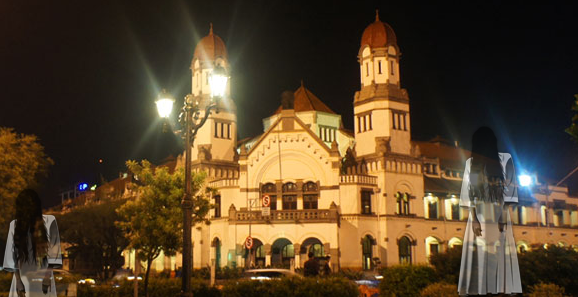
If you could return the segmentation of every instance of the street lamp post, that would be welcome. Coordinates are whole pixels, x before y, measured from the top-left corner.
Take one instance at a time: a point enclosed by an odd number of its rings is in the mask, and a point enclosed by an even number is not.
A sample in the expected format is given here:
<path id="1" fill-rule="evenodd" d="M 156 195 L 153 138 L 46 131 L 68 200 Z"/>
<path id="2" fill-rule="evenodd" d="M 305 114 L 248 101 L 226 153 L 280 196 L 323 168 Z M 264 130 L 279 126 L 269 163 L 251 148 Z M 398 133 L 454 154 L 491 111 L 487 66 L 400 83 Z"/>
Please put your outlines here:
<path id="1" fill-rule="evenodd" d="M 182 116 L 180 120 L 185 129 L 184 133 L 185 147 L 185 192 L 181 204 L 183 212 L 183 242 L 182 265 L 182 287 L 181 292 L 182 296 L 192 296 L 190 283 L 192 268 L 192 237 L 191 230 L 193 203 L 191 196 L 191 149 L 193 145 L 195 137 L 199 129 L 204 125 L 213 109 L 218 113 L 218 105 L 220 100 L 225 94 L 228 77 L 224 68 L 216 64 L 210 76 L 209 81 L 211 92 L 211 102 L 204 107 L 204 113 L 201 117 L 201 106 L 191 93 L 185 96 Z M 174 100 L 170 95 L 163 90 L 160 95 L 156 103 L 160 118 L 169 118 Z"/>

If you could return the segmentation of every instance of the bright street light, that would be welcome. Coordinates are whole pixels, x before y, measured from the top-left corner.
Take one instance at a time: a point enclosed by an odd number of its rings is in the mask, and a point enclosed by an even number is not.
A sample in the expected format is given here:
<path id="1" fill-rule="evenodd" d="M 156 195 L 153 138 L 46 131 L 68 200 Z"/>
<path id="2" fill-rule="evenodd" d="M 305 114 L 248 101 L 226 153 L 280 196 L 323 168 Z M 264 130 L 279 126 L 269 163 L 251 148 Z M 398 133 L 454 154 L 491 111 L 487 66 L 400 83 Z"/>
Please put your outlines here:
<path id="1" fill-rule="evenodd" d="M 532 185 L 533 181 L 532 177 L 529 175 L 524 174 L 519 176 L 518 177 L 519 181 L 521 186 L 523 187 L 527 187 Z"/>
<path id="2" fill-rule="evenodd" d="M 191 149 L 198 131 L 205 123 L 208 119 L 214 108 L 218 113 L 218 106 L 220 102 L 224 97 L 228 80 L 227 71 L 219 65 L 215 65 L 209 79 L 211 94 L 210 103 L 206 105 L 200 105 L 198 100 L 202 100 L 202 95 L 197 95 L 189 94 L 185 96 L 183 111 L 184 117 L 179 120 L 184 127 L 185 151 L 185 191 L 181 204 L 183 212 L 183 242 L 182 265 L 182 281 L 181 296 L 192 296 L 190 283 L 192 268 L 192 235 L 191 231 L 192 221 L 192 213 L 194 206 L 192 198 L 191 179 L 191 157 L 192 153 Z M 166 118 L 170 116 L 174 100 L 163 88 L 156 103 L 160 118 Z M 202 117 L 197 116 L 201 113 L 201 108 L 203 108 L 204 112 Z"/>
<path id="3" fill-rule="evenodd" d="M 158 100 L 154 103 L 156 103 L 158 113 L 161 118 L 167 118 L 170 116 L 172 109 L 174 101 L 175 101 L 170 94 L 166 92 L 167 91 L 163 89 L 159 95 Z"/>
<path id="4" fill-rule="evenodd" d="M 219 65 L 216 65 L 213 69 L 209 79 L 210 86 L 211 90 L 211 94 L 213 98 L 222 98 L 225 94 L 228 78 L 227 74 L 225 69 Z"/>

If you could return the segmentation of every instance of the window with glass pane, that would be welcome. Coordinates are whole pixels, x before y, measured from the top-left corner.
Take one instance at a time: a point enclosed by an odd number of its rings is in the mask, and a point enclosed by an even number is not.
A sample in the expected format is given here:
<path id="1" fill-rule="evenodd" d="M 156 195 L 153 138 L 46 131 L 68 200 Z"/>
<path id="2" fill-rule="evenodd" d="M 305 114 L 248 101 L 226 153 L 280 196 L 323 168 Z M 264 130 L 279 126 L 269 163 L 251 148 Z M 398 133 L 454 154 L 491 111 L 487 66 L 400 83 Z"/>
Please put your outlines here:
<path id="1" fill-rule="evenodd" d="M 412 260 L 411 243 L 411 242 L 408 237 L 404 236 L 399 240 L 398 244 L 399 260 L 400 264 L 411 264 Z"/>
<path id="2" fill-rule="evenodd" d="M 398 214 L 403 215 L 410 215 L 409 198 L 410 197 L 408 193 L 404 193 L 398 192 L 395 195 L 397 207 Z"/>
<path id="3" fill-rule="evenodd" d="M 290 258 L 294 257 L 294 248 L 293 244 L 291 244 L 284 246 L 282 249 L 282 257 L 285 258 Z"/>
<path id="4" fill-rule="evenodd" d="M 371 204 L 371 191 L 363 190 L 361 193 L 361 213 L 364 214 L 370 214 L 372 213 Z"/>
<path id="5" fill-rule="evenodd" d="M 451 206 L 451 219 L 454 220 L 460 220 L 460 208 L 458 203 L 452 203 Z"/>
<path id="6" fill-rule="evenodd" d="M 438 201 L 436 200 L 434 200 L 428 203 L 428 214 L 430 219 L 437 219 L 438 217 Z"/>
<path id="7" fill-rule="evenodd" d="M 283 194 L 282 199 L 282 207 L 284 210 L 288 210 L 297 209 L 297 187 L 295 183 L 286 183 L 285 185 L 284 183 L 282 190 Z"/>
<path id="8" fill-rule="evenodd" d="M 318 209 L 318 199 L 319 195 L 318 188 L 317 184 L 313 182 L 308 182 L 303 185 L 303 209 Z"/>
<path id="9" fill-rule="evenodd" d="M 263 185 L 261 189 L 261 193 L 263 197 L 263 195 L 268 195 L 270 198 L 270 210 L 276 210 L 277 198 L 276 194 L 277 192 L 275 184 L 271 183 L 266 183 L 268 184 Z"/>
<path id="10" fill-rule="evenodd" d="M 433 244 L 430 244 L 430 255 L 434 255 L 439 253 L 439 244 L 435 243 L 436 244 L 431 243 Z"/>
<path id="11" fill-rule="evenodd" d="M 220 195 L 216 195 L 215 197 L 214 195 L 214 206 L 215 204 L 214 213 L 214 217 L 217 218 L 221 217 L 221 197 Z"/>

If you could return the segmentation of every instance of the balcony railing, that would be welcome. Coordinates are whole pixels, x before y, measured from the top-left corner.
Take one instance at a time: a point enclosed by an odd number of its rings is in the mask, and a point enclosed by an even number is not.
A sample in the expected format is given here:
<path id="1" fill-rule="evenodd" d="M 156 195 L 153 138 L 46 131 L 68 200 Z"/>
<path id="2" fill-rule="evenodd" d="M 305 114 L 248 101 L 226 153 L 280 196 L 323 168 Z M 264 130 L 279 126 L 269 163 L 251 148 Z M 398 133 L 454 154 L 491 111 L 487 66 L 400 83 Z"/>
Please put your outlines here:
<path id="1" fill-rule="evenodd" d="M 354 174 L 356 175 L 341 175 L 340 178 L 340 183 L 345 184 L 362 184 L 366 185 L 377 186 L 377 178 L 376 176 L 368 175 L 360 175 Z"/>
<path id="2" fill-rule="evenodd" d="M 238 179 L 218 179 L 220 180 L 215 180 L 208 183 L 209 187 L 218 189 L 226 187 L 233 187 L 238 186 Z"/>
<path id="3" fill-rule="evenodd" d="M 254 210 L 250 211 L 242 209 L 240 210 L 232 209 L 229 210 L 229 218 L 230 222 L 238 224 L 259 223 L 338 223 L 338 214 L 337 209 L 318 209 L 296 210 L 271 210 L 269 216 L 263 216 L 261 210 Z"/>

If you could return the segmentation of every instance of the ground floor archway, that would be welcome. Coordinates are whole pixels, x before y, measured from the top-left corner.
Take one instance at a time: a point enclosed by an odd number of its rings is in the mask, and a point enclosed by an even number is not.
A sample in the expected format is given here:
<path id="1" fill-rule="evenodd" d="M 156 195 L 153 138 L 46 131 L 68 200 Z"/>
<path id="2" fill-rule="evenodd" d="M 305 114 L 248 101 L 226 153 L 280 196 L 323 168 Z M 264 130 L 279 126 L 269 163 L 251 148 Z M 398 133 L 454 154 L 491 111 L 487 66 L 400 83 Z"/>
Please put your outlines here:
<path id="1" fill-rule="evenodd" d="M 265 247 L 261 240 L 257 239 L 258 238 L 253 238 L 253 246 L 250 250 L 245 248 L 245 256 L 244 254 L 245 261 L 245 265 L 247 268 L 252 267 L 265 267 L 265 260 L 266 256 Z"/>
<path id="2" fill-rule="evenodd" d="M 294 247 L 292 242 L 285 238 L 279 238 L 272 243 L 271 250 L 271 267 L 278 267 L 289 268 L 291 263 L 291 259 L 294 259 L 295 255 Z"/>

